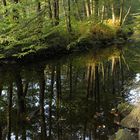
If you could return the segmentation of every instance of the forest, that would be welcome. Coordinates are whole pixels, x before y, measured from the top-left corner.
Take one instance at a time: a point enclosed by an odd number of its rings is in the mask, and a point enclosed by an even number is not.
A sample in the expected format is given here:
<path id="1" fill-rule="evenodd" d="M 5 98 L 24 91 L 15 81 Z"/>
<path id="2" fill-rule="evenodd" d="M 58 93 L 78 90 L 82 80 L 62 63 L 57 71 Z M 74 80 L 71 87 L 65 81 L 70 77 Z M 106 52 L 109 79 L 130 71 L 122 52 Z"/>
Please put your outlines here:
<path id="1" fill-rule="evenodd" d="M 140 140 L 140 55 L 140 0 L 1 0 L 0 9 L 0 140 Z"/>
<path id="2" fill-rule="evenodd" d="M 21 0 L 2 0 L 0 8 L 0 59 L 8 59 L 27 58 L 31 56 L 35 58 L 38 56 L 53 57 L 53 56 L 73 52 L 73 50 L 84 51 L 95 46 L 99 47 L 100 46 L 104 46 L 104 44 L 124 43 L 128 35 L 131 35 L 133 32 L 132 25 L 130 25 L 133 21 L 131 14 L 136 12 L 138 8 L 138 0 L 87 0 Z"/>

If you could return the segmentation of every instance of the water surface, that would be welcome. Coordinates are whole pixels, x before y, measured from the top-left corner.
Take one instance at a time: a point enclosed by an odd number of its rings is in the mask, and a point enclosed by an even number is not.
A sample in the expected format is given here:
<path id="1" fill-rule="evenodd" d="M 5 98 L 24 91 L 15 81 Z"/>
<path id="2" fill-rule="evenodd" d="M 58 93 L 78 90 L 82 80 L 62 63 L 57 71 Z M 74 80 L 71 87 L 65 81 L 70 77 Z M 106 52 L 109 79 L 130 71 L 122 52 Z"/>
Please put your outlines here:
<path id="1" fill-rule="evenodd" d="M 38 62 L 30 64 L 1 64 L 0 69 L 0 139 L 25 140 L 79 140 L 106 140 L 118 130 L 118 126 L 114 122 L 115 119 L 112 111 L 117 108 L 118 104 L 126 101 L 130 103 L 135 104 L 139 97 L 139 82 L 140 72 L 139 63 L 139 56 L 140 48 L 134 44 L 128 46 L 113 46 L 95 51 L 90 51 L 89 53 L 70 56 L 69 57 L 56 60 Z M 118 122 L 122 119 L 118 117 Z"/>

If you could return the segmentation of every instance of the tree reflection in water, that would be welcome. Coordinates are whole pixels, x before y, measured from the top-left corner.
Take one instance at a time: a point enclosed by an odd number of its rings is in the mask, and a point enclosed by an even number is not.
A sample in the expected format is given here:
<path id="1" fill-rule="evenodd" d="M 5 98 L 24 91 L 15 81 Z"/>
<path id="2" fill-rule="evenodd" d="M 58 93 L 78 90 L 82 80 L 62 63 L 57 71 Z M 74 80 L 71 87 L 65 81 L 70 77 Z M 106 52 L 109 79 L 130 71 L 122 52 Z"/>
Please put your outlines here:
<path id="1" fill-rule="evenodd" d="M 114 117 L 111 112 L 111 109 L 116 107 L 119 102 L 123 100 L 123 84 L 132 76 L 128 68 L 121 50 L 117 49 L 118 48 L 113 46 L 111 50 L 106 49 L 96 53 L 90 53 L 85 56 L 72 57 L 65 62 L 59 60 L 51 62 L 45 62 L 29 65 L 2 65 L 0 69 L 0 139 L 6 139 L 10 140 L 11 136 L 18 140 L 19 139 L 25 140 L 25 139 L 29 138 L 33 140 L 47 140 L 45 139 L 54 140 L 76 140 L 81 139 L 86 140 L 99 139 L 104 140 L 108 139 L 108 136 L 114 134 L 116 130 L 116 126 L 114 122 Z"/>

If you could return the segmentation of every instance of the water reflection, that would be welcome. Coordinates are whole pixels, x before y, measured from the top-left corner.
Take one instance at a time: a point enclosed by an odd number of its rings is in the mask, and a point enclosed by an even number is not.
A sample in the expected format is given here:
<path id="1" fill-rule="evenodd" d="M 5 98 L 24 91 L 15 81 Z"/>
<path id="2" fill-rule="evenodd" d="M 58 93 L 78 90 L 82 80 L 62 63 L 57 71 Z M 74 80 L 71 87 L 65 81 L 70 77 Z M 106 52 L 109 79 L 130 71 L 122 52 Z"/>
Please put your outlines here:
<path id="1" fill-rule="evenodd" d="M 128 85 L 130 86 L 127 86 L 127 92 L 125 93 L 126 95 L 126 101 L 135 106 L 138 106 L 140 102 L 139 103 L 140 97 L 140 73 L 137 73 L 135 76 L 134 80 L 133 80 L 129 83 L 132 83 Z"/>
<path id="2" fill-rule="evenodd" d="M 105 140 L 117 130 L 117 126 L 114 122 L 114 116 L 111 112 L 111 109 L 116 107 L 123 99 L 123 85 L 131 76 L 127 65 L 121 50 L 114 46 L 110 49 L 105 49 L 95 53 L 92 52 L 84 56 L 72 57 L 65 62 L 63 61 L 43 62 L 41 63 L 23 66 L 19 65 L 2 65 L 0 69 L 0 139 L 6 139 L 10 140 L 12 137 L 16 140 L 22 139 L 23 140 L 27 139 L 36 140 L 90 140 L 97 139 Z"/>

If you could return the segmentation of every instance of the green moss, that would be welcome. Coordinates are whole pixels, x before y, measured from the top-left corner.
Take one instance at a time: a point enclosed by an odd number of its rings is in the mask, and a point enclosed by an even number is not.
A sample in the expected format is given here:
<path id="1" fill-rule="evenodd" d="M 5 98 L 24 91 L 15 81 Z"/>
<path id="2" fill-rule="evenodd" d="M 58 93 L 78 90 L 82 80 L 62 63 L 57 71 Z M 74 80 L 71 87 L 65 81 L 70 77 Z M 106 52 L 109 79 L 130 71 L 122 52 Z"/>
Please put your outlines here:
<path id="1" fill-rule="evenodd" d="M 124 116 L 128 115 L 132 110 L 132 109 L 135 107 L 126 102 L 119 104 L 117 108 L 118 108 L 119 112 Z"/>

